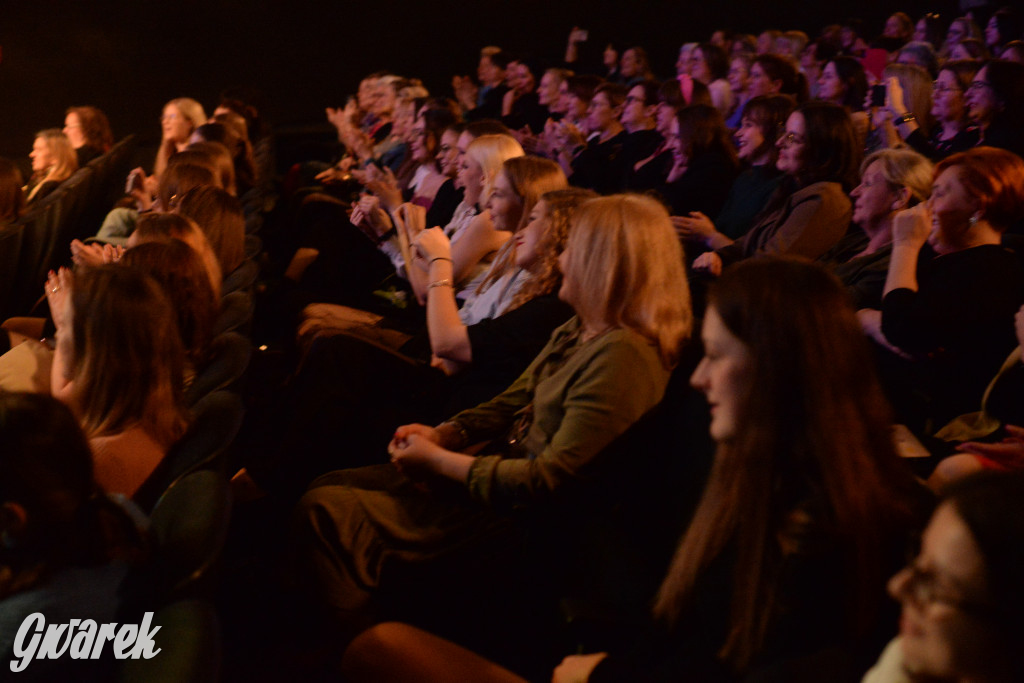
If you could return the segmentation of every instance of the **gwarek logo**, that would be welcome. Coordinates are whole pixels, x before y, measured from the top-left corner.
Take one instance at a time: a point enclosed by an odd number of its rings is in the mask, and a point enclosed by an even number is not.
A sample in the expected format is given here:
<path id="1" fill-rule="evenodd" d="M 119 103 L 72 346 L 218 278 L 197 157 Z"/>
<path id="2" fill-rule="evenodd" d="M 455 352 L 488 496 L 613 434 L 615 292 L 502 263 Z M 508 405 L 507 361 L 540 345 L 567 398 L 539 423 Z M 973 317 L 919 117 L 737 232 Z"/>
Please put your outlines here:
<path id="1" fill-rule="evenodd" d="M 9 663 L 11 671 L 17 673 L 25 670 L 33 659 L 58 659 L 66 654 L 73 659 L 99 659 L 107 642 L 112 641 L 114 656 L 118 659 L 151 659 L 161 652 L 161 648 L 156 648 L 153 638 L 161 627 L 150 628 L 154 612 L 146 612 L 141 624 L 122 624 L 119 629 L 116 623 L 97 624 L 94 620 L 71 619 L 69 623 L 46 625 L 44 614 L 38 612 L 27 616 L 19 628 L 13 647 L 14 660 Z"/>

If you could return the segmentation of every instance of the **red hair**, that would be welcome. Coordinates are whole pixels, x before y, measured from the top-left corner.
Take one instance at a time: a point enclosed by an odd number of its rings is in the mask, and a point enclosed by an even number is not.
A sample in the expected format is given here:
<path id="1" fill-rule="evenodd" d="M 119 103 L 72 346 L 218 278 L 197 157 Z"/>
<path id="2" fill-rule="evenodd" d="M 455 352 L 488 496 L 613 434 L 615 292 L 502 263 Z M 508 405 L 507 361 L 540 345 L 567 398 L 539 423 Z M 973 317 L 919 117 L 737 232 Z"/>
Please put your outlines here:
<path id="1" fill-rule="evenodd" d="M 1012 153 L 1005 150 L 991 147 L 979 147 L 949 156 L 936 166 L 935 178 L 947 169 L 955 167 L 959 169 L 959 179 L 966 192 L 977 199 L 981 204 L 984 218 L 997 230 L 1002 231 L 1024 218 L 1024 160 Z"/>

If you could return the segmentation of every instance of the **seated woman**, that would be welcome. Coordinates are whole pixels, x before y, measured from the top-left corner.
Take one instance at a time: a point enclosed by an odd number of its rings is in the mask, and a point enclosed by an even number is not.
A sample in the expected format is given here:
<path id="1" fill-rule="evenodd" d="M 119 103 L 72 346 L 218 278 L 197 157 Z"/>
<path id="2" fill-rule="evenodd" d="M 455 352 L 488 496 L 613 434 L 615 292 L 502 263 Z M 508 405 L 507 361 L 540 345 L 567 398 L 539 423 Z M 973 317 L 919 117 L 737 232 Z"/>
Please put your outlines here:
<path id="1" fill-rule="evenodd" d="M 730 114 L 734 103 L 733 93 L 728 79 L 729 69 L 728 55 L 722 47 L 709 43 L 701 43 L 693 49 L 689 58 L 690 64 L 689 75 L 708 87 L 713 105 L 725 118 Z"/>
<path id="2" fill-rule="evenodd" d="M 171 238 L 166 241 L 152 241 L 136 245 L 126 251 L 119 263 L 151 276 L 162 288 L 172 305 L 185 356 L 184 383 L 187 388 L 197 371 L 203 368 L 209 357 L 214 325 L 220 306 L 212 288 L 201 256 L 185 242 L 175 238 Z"/>
<path id="3" fill-rule="evenodd" d="M 123 509 L 103 493 L 93 479 L 93 465 L 89 445 L 69 408 L 51 397 L 37 394 L 0 393 L 0 530 L 5 541 L 0 552 L 0 654 L 5 662 L 21 663 L 23 655 L 15 650 L 16 636 L 28 616 L 41 612 L 49 625 L 90 619 L 101 624 L 119 621 L 119 587 L 133 562 L 141 558 L 143 544 L 137 529 Z M 63 658 L 29 660 L 27 669 L 20 674 L 30 680 L 103 681 L 112 675 L 105 662 Z"/>
<path id="4" fill-rule="evenodd" d="M 888 79 L 887 105 L 899 135 L 914 149 L 934 161 L 938 161 L 954 153 L 967 150 L 977 145 L 979 140 L 979 130 L 970 124 L 965 97 L 979 66 L 975 61 L 948 61 L 943 64 L 933 85 L 931 113 L 936 121 L 929 136 L 920 125 L 916 114 L 904 95 L 904 89 L 898 79 Z"/>
<path id="5" fill-rule="evenodd" d="M 808 85 L 805 77 L 799 72 L 791 61 L 774 54 L 759 54 L 754 59 L 750 71 L 749 93 L 751 97 L 772 94 L 781 94 L 788 95 L 794 98 L 799 105 L 808 99 Z"/>
<path id="6" fill-rule="evenodd" d="M 888 413 L 863 340 L 858 338 L 856 318 L 837 282 L 814 264 L 773 258 L 744 262 L 713 284 L 702 334 L 706 354 L 690 380 L 711 403 L 710 433 L 718 446 L 707 486 L 655 599 L 651 627 L 610 653 L 568 656 L 554 672 L 553 682 L 598 681 L 738 680 L 783 661 L 842 646 L 872 650 L 872 631 L 885 607 L 884 582 L 900 560 L 906 542 L 924 520 L 919 508 L 920 489 L 894 452 Z M 402 624 L 384 624 L 360 636 L 347 651 L 342 665 L 353 680 L 400 680 L 414 670 L 417 680 L 517 681 L 522 680 L 458 646 Z"/>
<path id="7" fill-rule="evenodd" d="M 932 105 L 933 78 L 925 69 L 913 65 L 894 63 L 885 67 L 880 84 L 886 91 L 886 102 L 892 101 L 892 83 L 895 82 L 903 97 L 903 105 L 910 111 L 922 112 L 917 123 L 922 135 L 927 138 L 935 124 L 931 115 Z M 889 106 L 872 106 L 870 91 L 864 102 L 866 110 L 869 114 L 871 130 L 868 135 L 865 145 L 865 154 L 887 148 L 898 148 L 906 146 L 898 130 L 900 121 L 893 117 Z"/>
<path id="8" fill-rule="evenodd" d="M 974 77 L 966 93 L 969 119 L 979 128 L 980 138 L 979 144 L 1005 149 L 1018 155 L 1024 154 L 1024 134 L 1020 123 L 1024 116 L 1024 65 L 999 59 L 986 62 Z"/>
<path id="9" fill-rule="evenodd" d="M 215 176 L 217 180 L 217 185 L 232 196 L 238 197 L 238 189 L 235 171 L 235 165 L 230 152 L 226 146 L 218 142 L 199 141 L 190 143 L 185 151 L 190 153 L 194 152 L 206 157 L 205 163 L 209 164 L 215 171 Z M 194 157 L 195 161 L 199 161 L 199 157 Z"/>
<path id="10" fill-rule="evenodd" d="M 215 297 L 219 300 L 221 293 L 222 275 L 217 256 L 204 233 L 194 221 L 184 215 L 174 214 L 148 214 L 141 217 L 137 228 L 128 241 L 127 246 L 132 247 L 152 241 L 164 242 L 173 239 L 181 240 L 190 246 L 200 257 Z"/>
<path id="11" fill-rule="evenodd" d="M 67 137 L 57 128 L 40 131 L 36 135 L 30 155 L 33 173 L 24 191 L 26 195 L 26 204 L 30 206 L 55 190 L 78 169 L 77 157 Z"/>
<path id="12" fill-rule="evenodd" d="M 671 207 L 671 214 L 684 215 L 694 212 L 717 214 L 724 204 L 729 190 L 738 173 L 738 160 L 722 115 L 715 107 L 707 105 L 691 105 L 680 110 L 670 130 L 669 139 L 670 144 L 674 142 L 674 165 L 668 176 L 666 184 L 659 188 L 659 193 Z"/>
<path id="13" fill-rule="evenodd" d="M 497 231 L 516 234 L 529 222 L 533 207 L 545 192 L 565 188 L 565 176 L 554 162 L 536 157 L 514 157 L 506 161 L 494 180 L 494 187 L 487 205 L 487 214 Z M 514 242 L 505 241 L 486 270 L 480 277 L 455 315 L 427 321 L 433 336 L 460 336 L 464 326 L 499 315 L 505 310 L 529 276 L 528 270 L 514 264 Z M 382 316 L 341 306 L 321 305 L 308 306 L 304 313 L 306 320 L 300 330 L 300 335 L 343 332 L 367 336 L 391 348 L 396 348 L 408 341 L 409 335 L 393 328 L 393 323 Z M 421 278 L 424 304 L 430 291 L 438 286 L 435 282 L 442 281 L 446 296 L 456 308 L 455 278 L 432 279 L 436 261 L 443 261 L 452 265 L 451 275 L 455 276 L 452 241 L 438 228 L 419 231 L 411 246 L 414 259 L 410 274 L 415 283 Z"/>
<path id="14" fill-rule="evenodd" d="M 177 98 L 168 102 L 164 107 L 161 118 L 162 140 L 154 163 L 153 174 L 158 177 L 163 173 L 171 156 L 186 149 L 189 143 L 189 138 L 196 128 L 206 123 L 207 117 L 201 104 L 192 98 Z"/>
<path id="15" fill-rule="evenodd" d="M 866 309 L 859 312 L 864 329 L 878 344 L 887 389 L 902 421 L 915 432 L 927 433 L 957 416 L 976 409 L 986 386 L 1016 343 L 1012 318 L 1024 300 L 1024 276 L 1018 255 L 1000 245 L 1005 229 L 1024 217 L 1024 160 L 1004 150 L 980 147 L 948 157 L 937 165 L 930 202 L 898 214 L 894 220 L 892 252 L 880 310 Z M 926 243 L 936 252 L 936 259 L 924 260 L 921 256 Z"/>
<path id="16" fill-rule="evenodd" d="M 255 186 L 255 160 L 252 146 L 248 138 L 245 118 L 239 115 L 231 112 L 216 116 L 205 124 L 196 128 L 188 140 L 190 145 L 199 142 L 214 142 L 224 145 L 231 155 L 234 169 L 238 196 L 242 197 Z"/>
<path id="17" fill-rule="evenodd" d="M 496 217 L 489 207 L 504 161 L 523 156 L 522 147 L 509 135 L 483 135 L 473 139 L 472 132 L 464 131 L 458 141 L 465 151 L 461 156 L 458 178 L 465 192 L 464 197 L 444 231 L 452 244 L 453 288 L 462 301 L 481 284 L 497 251 L 507 242 L 513 228 L 521 219 L 520 213 L 507 217 L 503 214 Z M 418 301 L 424 302 L 428 283 L 423 262 L 406 267 L 406 258 L 415 256 L 408 247 L 423 230 L 429 227 L 426 223 L 427 212 L 420 207 L 401 205 L 393 216 L 383 210 L 375 197 L 364 197 L 356 204 L 350 221 L 368 234 L 378 235 L 378 249 L 389 256 L 396 272 L 408 281 Z M 352 309 L 333 303 L 308 305 L 302 314 L 309 326 L 320 328 L 334 328 L 348 320 L 364 320 L 363 316 L 351 317 Z M 358 282 L 345 278 L 343 296 L 358 287 L 366 288 L 376 282 Z M 308 280 L 316 280 L 325 267 L 318 263 Z M 361 240 L 358 245 L 365 251 L 368 246 Z M 338 255 L 347 260 L 355 254 Z M 503 191 L 509 190 L 506 178 Z M 382 317 L 374 313 L 374 322 Z M 396 226 L 403 228 L 400 235 Z"/>
<path id="18" fill-rule="evenodd" d="M 664 81 L 658 86 L 655 113 L 655 130 L 661 137 L 661 143 L 646 157 L 635 161 L 628 159 L 624 162 L 626 175 L 625 188 L 630 191 L 642 192 L 654 189 L 664 184 L 674 164 L 674 146 L 667 142 L 671 127 L 679 111 L 686 106 L 699 104 L 711 106 L 710 96 L 706 87 L 686 74 L 674 79 Z"/>
<path id="19" fill-rule="evenodd" d="M 479 553 L 495 539 L 505 548 L 523 531 L 523 518 L 512 511 L 556 511 L 563 503 L 584 514 L 589 507 L 578 502 L 616 470 L 616 464 L 602 460 L 601 451 L 660 400 L 690 325 L 689 297 L 682 267 L 682 253 L 664 208 L 652 199 L 632 195 L 594 199 L 581 208 L 559 262 L 564 276 L 558 295 L 572 306 L 578 315 L 556 330 L 545 348 L 512 386 L 487 403 L 462 412 L 437 427 L 415 424 L 399 426 L 389 447 L 393 464 L 331 473 L 315 481 L 297 508 L 297 546 L 311 579 L 305 584 L 353 629 L 384 590 L 392 570 L 403 574 L 437 570 L 454 555 L 487 562 Z M 472 456 L 459 452 L 473 444 L 514 433 L 515 438 L 492 455 Z M 433 585 L 432 594 L 454 595 L 461 571 L 452 571 L 452 585 Z M 549 531 L 561 517 L 542 513 Z M 432 481 L 429 491 L 413 480 Z"/>
<path id="20" fill-rule="evenodd" d="M 455 115 L 448 109 L 426 102 L 417 110 L 408 134 L 409 154 L 407 161 L 401 166 L 393 179 L 386 175 L 368 183 L 367 188 L 380 198 L 382 207 L 390 212 L 405 200 L 429 210 L 439 189 L 447 178 L 442 174 L 436 157 L 442 134 L 447 127 L 456 121 Z"/>
<path id="21" fill-rule="evenodd" d="M 851 214 L 851 204 L 844 190 L 853 185 L 859 161 L 859 148 L 850 118 L 844 108 L 834 104 L 812 101 L 799 106 L 788 118 L 784 134 L 778 139 L 779 155 L 775 166 L 787 176 L 751 229 L 734 243 L 701 255 L 693 263 L 693 270 L 719 275 L 723 267 L 752 256 L 775 253 L 791 254 L 816 259 L 833 247 L 847 230 Z"/>
<path id="22" fill-rule="evenodd" d="M 685 215 L 673 216 L 673 222 L 680 236 L 707 249 L 717 249 L 730 244 L 750 229 L 756 217 L 767 204 L 784 178 L 783 174 L 776 166 L 778 151 L 776 141 L 795 105 L 793 99 L 784 95 L 763 95 L 751 99 L 745 106 L 739 130 L 734 134 L 738 144 L 737 157 L 750 166 L 738 175 L 730 188 L 729 193 L 714 222 L 702 211 L 691 211 Z"/>
<path id="23" fill-rule="evenodd" d="M 869 124 L 868 116 L 863 110 L 865 97 L 867 93 L 867 82 L 864 68 L 859 59 L 848 56 L 838 56 L 829 61 L 825 66 L 819 81 L 818 99 L 827 102 L 845 107 L 849 113 L 862 148 L 868 132 Z"/>
<path id="24" fill-rule="evenodd" d="M 625 99 L 620 120 L 626 132 L 622 147 L 620 164 L 625 175 L 624 187 L 629 185 L 631 175 L 636 165 L 642 161 L 651 157 L 664 142 L 663 136 L 657 129 L 656 119 L 659 84 L 655 81 L 643 81 L 630 88 Z"/>
<path id="25" fill-rule="evenodd" d="M 217 258 L 221 273 L 227 276 L 243 263 L 245 256 L 245 218 L 240 202 L 224 190 L 211 186 L 199 186 L 186 191 L 177 202 L 177 213 L 195 222 L 203 232 Z"/>
<path id="26" fill-rule="evenodd" d="M 861 167 L 861 183 L 850 193 L 854 199 L 853 222 L 859 229 L 850 231 L 822 259 L 843 284 L 851 298 L 856 309 L 881 307 L 882 293 L 887 275 L 891 253 L 893 221 L 898 212 L 917 205 L 930 197 L 934 166 L 924 157 L 907 149 L 889 149 L 876 152 L 865 159 Z"/>
<path id="27" fill-rule="evenodd" d="M 1024 630 L 1018 616 L 1024 608 L 1019 571 L 1024 559 L 1024 475 L 990 475 L 968 479 L 947 489 L 945 498 L 933 515 L 923 535 L 919 555 L 889 581 L 889 593 L 901 604 L 900 635 L 886 648 L 876 666 L 864 676 L 863 683 L 896 683 L 909 680 L 1006 682 L 1024 680 L 1024 661 L 1019 655 L 1018 644 L 1024 641 Z"/>
<path id="28" fill-rule="evenodd" d="M 739 53 L 730 56 L 729 61 L 728 81 L 733 101 L 733 107 L 726 117 L 726 124 L 730 129 L 735 131 L 740 127 L 742 115 L 746 104 L 751 98 L 749 91 L 750 70 L 753 62 L 753 57 L 748 54 Z"/>
<path id="29" fill-rule="evenodd" d="M 587 110 L 587 127 L 590 137 L 586 139 L 578 132 L 569 131 L 569 143 L 560 156 L 559 160 L 574 186 L 590 189 L 602 194 L 620 191 L 623 180 L 621 170 L 620 154 L 626 135 L 620 119 L 628 89 L 624 86 L 608 83 L 597 88 Z"/>
<path id="30" fill-rule="evenodd" d="M 577 188 L 548 192 L 534 205 L 528 224 L 515 237 L 515 263 L 531 274 L 502 315 L 467 326 L 459 324 L 450 290 L 443 286 L 430 289 L 427 302 L 428 329 L 394 352 L 350 334 L 317 339 L 288 389 L 281 416 L 275 421 L 284 427 L 280 436 L 260 439 L 259 452 L 265 455 L 247 463 L 247 472 L 262 488 L 281 491 L 293 486 L 301 490 L 317 475 L 343 465 L 352 466 L 376 463 L 375 448 L 389 439 L 396 425 L 412 420 L 435 421 L 489 399 L 513 382 L 547 342 L 552 331 L 572 316 L 572 309 L 556 295 L 562 278 L 557 263 L 580 205 L 597 195 Z M 345 433 L 351 447 L 342 460 L 334 450 L 323 447 Z M 441 257 L 430 269 L 439 282 L 452 267 Z M 299 452 L 306 454 L 299 463 L 291 454 Z"/>
<path id="31" fill-rule="evenodd" d="M 66 112 L 65 121 L 63 132 L 68 139 L 76 154 L 79 167 L 83 167 L 92 160 L 106 153 L 113 145 L 114 139 L 107 116 L 99 109 L 91 106 L 70 107 Z"/>
<path id="32" fill-rule="evenodd" d="M 162 139 L 154 163 L 152 174 L 148 176 L 140 166 L 129 174 L 126 193 L 135 198 L 141 209 L 148 209 L 157 192 L 157 184 L 165 171 L 171 158 L 176 154 L 186 150 L 192 134 L 196 128 L 206 123 L 207 117 L 200 103 L 190 98 L 178 98 L 166 103 L 161 117 Z"/>
<path id="33" fill-rule="evenodd" d="M 159 285 L 151 277 L 117 263 L 86 270 L 72 280 L 69 270 L 51 276 L 46 290 L 57 331 L 51 379 L 52 394 L 71 406 L 85 432 L 92 450 L 96 481 L 108 492 L 132 496 L 165 456 L 169 447 L 183 435 L 187 421 L 182 401 L 183 353 L 173 308 Z"/>
<path id="34" fill-rule="evenodd" d="M 468 143 L 460 164 L 458 179 L 464 191 L 463 201 L 453 215 L 453 220 L 443 229 L 452 246 L 453 286 L 460 299 L 465 299 L 482 281 L 497 251 L 506 243 L 523 216 L 501 212 L 497 217 L 491 209 L 491 202 L 496 192 L 506 196 L 517 196 L 502 168 L 507 159 L 523 157 L 522 147 L 511 137 L 506 135 L 483 135 Z M 428 283 L 422 262 L 413 261 L 418 268 L 406 269 L 406 274 L 420 303 L 425 301 Z M 409 210 L 405 212 L 408 241 L 413 242 L 421 231 L 435 226 L 427 225 L 425 212 Z"/>
<path id="35" fill-rule="evenodd" d="M 222 172 L 229 170 L 230 162 L 227 167 L 218 164 L 212 156 L 200 151 L 185 150 L 174 155 L 150 194 L 149 186 L 137 189 L 132 193 L 136 200 L 137 210 L 124 207 L 116 207 L 107 214 L 96 236 L 98 242 L 124 246 L 135 229 L 140 216 L 150 212 L 165 212 L 174 211 L 180 198 L 192 188 L 205 186 L 222 187 Z"/>

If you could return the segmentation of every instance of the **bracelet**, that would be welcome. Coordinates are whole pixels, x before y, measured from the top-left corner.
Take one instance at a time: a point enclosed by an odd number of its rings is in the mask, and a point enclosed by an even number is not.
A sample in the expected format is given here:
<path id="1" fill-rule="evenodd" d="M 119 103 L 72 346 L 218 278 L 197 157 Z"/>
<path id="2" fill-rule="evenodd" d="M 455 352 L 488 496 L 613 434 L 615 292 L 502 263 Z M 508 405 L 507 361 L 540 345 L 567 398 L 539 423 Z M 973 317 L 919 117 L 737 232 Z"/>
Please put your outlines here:
<path id="1" fill-rule="evenodd" d="M 453 260 L 451 258 L 445 257 L 435 257 L 430 260 L 428 265 L 432 265 L 434 262 L 442 260 L 453 264 Z"/>
<path id="2" fill-rule="evenodd" d="M 435 288 L 440 287 L 453 287 L 451 280 L 447 278 L 439 280 L 435 281 L 428 284 L 427 289 L 428 291 Z"/>
<path id="3" fill-rule="evenodd" d="M 393 237 L 397 236 L 397 229 L 393 227 L 392 228 L 380 236 L 377 241 L 377 244 L 380 245 L 387 241 Z"/>
<path id="4" fill-rule="evenodd" d="M 898 125 L 901 125 L 910 122 L 916 121 L 916 115 L 911 112 L 907 112 L 901 116 L 896 118 L 894 122 Z"/>

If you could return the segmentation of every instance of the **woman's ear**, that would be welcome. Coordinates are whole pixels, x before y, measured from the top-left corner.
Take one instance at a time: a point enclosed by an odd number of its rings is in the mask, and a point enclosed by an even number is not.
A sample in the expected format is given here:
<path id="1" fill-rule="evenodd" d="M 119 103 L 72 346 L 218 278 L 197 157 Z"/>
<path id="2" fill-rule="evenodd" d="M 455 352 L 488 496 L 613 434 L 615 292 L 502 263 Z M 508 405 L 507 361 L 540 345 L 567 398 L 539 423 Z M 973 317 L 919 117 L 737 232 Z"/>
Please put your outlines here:
<path id="1" fill-rule="evenodd" d="M 905 209 L 909 207 L 909 203 L 912 196 L 909 188 L 903 187 L 895 191 L 896 198 L 892 204 L 892 210 L 897 211 Z"/>

